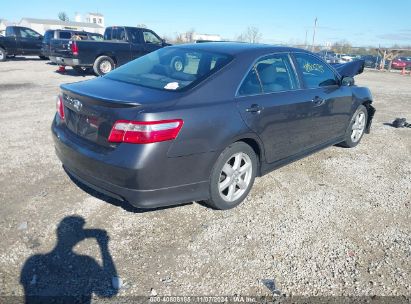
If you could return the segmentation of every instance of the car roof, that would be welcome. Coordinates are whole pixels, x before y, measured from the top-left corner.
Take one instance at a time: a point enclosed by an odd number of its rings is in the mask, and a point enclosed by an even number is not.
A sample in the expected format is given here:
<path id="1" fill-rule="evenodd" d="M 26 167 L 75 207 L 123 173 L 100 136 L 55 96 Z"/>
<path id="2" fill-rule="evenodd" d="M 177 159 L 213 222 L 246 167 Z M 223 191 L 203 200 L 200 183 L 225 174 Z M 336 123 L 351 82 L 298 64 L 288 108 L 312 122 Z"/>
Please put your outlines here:
<path id="1" fill-rule="evenodd" d="M 259 54 L 264 53 L 287 52 L 295 51 L 302 52 L 308 52 L 308 51 L 301 49 L 284 46 L 280 46 L 264 44 L 249 43 L 237 42 L 205 42 L 203 43 L 184 44 L 176 45 L 171 46 L 173 47 L 184 48 L 194 50 L 198 50 L 212 52 L 222 53 L 230 55 L 238 55 L 246 53 L 254 53 Z"/>

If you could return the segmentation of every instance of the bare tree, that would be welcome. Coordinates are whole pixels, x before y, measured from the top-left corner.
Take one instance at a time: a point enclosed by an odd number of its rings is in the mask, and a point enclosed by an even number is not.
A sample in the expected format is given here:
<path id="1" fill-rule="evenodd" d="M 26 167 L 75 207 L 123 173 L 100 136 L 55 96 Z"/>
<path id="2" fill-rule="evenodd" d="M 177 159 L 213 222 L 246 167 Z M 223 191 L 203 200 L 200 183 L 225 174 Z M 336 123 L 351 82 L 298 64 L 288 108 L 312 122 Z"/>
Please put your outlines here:
<path id="1" fill-rule="evenodd" d="M 59 12 L 58 15 L 59 20 L 67 22 L 69 21 L 69 18 L 66 12 Z"/>
<path id="2" fill-rule="evenodd" d="M 348 41 L 344 40 L 338 42 L 336 42 L 331 46 L 331 50 L 332 50 L 337 53 L 343 53 L 348 54 L 352 53 L 352 46 Z"/>
<path id="3" fill-rule="evenodd" d="M 249 26 L 243 33 L 238 36 L 237 40 L 240 41 L 252 43 L 258 43 L 261 41 L 262 37 L 262 35 L 257 27 L 253 26 Z"/>
<path id="4" fill-rule="evenodd" d="M 185 37 L 187 42 L 192 43 L 190 42 L 194 42 L 194 38 L 195 30 L 193 29 L 191 29 L 185 33 Z"/>
<path id="5" fill-rule="evenodd" d="M 138 29 L 139 28 L 143 28 L 146 29 L 147 27 L 147 25 L 142 23 L 143 24 L 137 24 Z"/>

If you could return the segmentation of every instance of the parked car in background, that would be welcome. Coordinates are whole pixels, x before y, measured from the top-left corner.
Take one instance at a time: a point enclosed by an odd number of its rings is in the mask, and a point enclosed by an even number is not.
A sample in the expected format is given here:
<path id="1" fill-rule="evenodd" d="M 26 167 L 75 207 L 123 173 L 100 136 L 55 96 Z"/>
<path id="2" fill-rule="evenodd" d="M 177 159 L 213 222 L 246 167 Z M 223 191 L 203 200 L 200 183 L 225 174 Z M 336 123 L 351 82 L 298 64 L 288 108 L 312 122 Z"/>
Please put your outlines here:
<path id="1" fill-rule="evenodd" d="M 47 30 L 44 35 L 42 43 L 42 54 L 44 57 L 48 57 L 51 61 L 55 61 L 55 58 L 49 58 L 53 56 L 51 56 L 55 51 L 65 47 L 65 43 L 70 39 L 91 40 L 103 40 L 103 35 L 96 33 L 92 33 L 84 31 L 64 30 Z"/>
<path id="2" fill-rule="evenodd" d="M 6 37 L 0 37 L 0 61 L 5 61 L 8 56 L 17 56 L 21 55 L 34 56 L 38 56 L 43 59 L 45 59 L 41 52 L 41 45 L 43 36 L 30 28 L 17 26 L 7 26 L 5 33 Z"/>
<path id="3" fill-rule="evenodd" d="M 398 60 L 405 63 L 405 68 L 407 69 L 411 69 L 411 57 L 399 57 Z"/>
<path id="4" fill-rule="evenodd" d="M 407 62 L 401 59 L 401 57 L 399 58 L 395 58 L 397 59 L 392 60 L 391 64 L 391 68 L 394 69 L 400 70 L 407 67 Z"/>
<path id="5" fill-rule="evenodd" d="M 317 55 L 318 55 L 328 63 L 334 64 L 335 63 L 339 63 L 339 60 L 336 55 L 335 52 L 327 50 L 323 50 L 317 53 Z"/>
<path id="6" fill-rule="evenodd" d="M 376 68 L 380 65 L 381 61 L 381 57 L 380 56 L 368 55 L 364 55 L 360 57 L 362 58 L 360 59 L 364 60 L 365 64 L 365 67 L 370 68 Z"/>
<path id="7" fill-rule="evenodd" d="M 137 59 L 103 76 L 86 81 L 62 85 L 57 101 L 57 111 L 51 127 L 57 154 L 67 172 L 75 179 L 102 193 L 130 203 L 135 206 L 149 208 L 193 201 L 204 201 L 214 209 L 232 209 L 243 201 L 252 187 L 255 177 L 332 145 L 338 144 L 354 148 L 369 129 L 374 112 L 371 93 L 368 88 L 355 86 L 353 77 L 361 72 L 360 65 L 351 63 L 334 68 L 312 53 L 301 49 L 256 44 L 219 42 L 178 45 L 160 49 Z M 183 58 L 181 65 L 170 65 L 170 58 Z"/>
<path id="8" fill-rule="evenodd" d="M 105 31 L 103 41 L 79 40 L 71 40 L 66 43 L 65 49 L 55 50 L 52 55 L 55 59 L 56 64 L 73 67 L 77 69 L 84 68 L 92 68 L 96 75 L 103 75 L 128 62 L 165 46 L 169 45 L 154 32 L 150 29 L 133 27 L 108 27 Z"/>
<path id="9" fill-rule="evenodd" d="M 338 58 L 339 58 L 340 63 L 345 63 L 353 61 L 354 57 L 355 56 L 344 54 L 339 54 Z"/>

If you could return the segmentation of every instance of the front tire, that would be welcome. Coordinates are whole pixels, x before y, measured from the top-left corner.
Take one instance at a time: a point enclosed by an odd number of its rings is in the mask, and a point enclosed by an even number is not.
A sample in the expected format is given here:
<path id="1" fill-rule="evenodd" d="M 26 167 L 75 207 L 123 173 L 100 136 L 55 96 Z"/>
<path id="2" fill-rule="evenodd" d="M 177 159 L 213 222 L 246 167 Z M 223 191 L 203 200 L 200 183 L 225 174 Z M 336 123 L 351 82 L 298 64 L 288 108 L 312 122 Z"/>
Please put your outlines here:
<path id="1" fill-rule="evenodd" d="M 345 139 L 340 145 L 341 146 L 349 148 L 352 148 L 358 145 L 362 138 L 364 134 L 366 127 L 368 119 L 368 111 L 364 105 L 360 105 L 357 109 L 352 117 L 349 125 L 346 132 Z"/>
<path id="2" fill-rule="evenodd" d="M 115 68 L 115 64 L 112 58 L 111 58 L 107 56 L 99 56 L 95 61 L 93 66 L 93 70 L 96 75 L 101 76 L 106 74 L 113 70 Z"/>
<path id="3" fill-rule="evenodd" d="M 225 210 L 233 208 L 237 206 L 246 198 L 252 187 L 255 179 L 257 166 L 258 162 L 257 157 L 253 149 L 245 143 L 241 142 L 237 142 L 232 144 L 223 151 L 217 160 L 213 168 L 210 178 L 210 199 L 205 202 L 208 205 L 213 208 L 221 210 Z"/>
<path id="4" fill-rule="evenodd" d="M 7 57 L 7 52 L 2 48 L 0 48 L 0 62 L 2 62 L 6 61 Z"/>

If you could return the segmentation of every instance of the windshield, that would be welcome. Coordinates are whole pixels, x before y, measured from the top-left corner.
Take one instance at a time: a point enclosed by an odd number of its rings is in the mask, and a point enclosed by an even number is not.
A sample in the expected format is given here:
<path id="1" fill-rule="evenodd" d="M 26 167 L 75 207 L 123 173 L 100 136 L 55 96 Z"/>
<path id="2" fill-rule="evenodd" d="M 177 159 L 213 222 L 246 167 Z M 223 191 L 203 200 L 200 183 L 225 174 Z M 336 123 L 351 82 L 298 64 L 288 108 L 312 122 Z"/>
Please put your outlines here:
<path id="1" fill-rule="evenodd" d="M 209 76 L 227 64 L 232 58 L 227 55 L 188 49 L 167 47 L 148 54 L 118 68 L 104 76 L 110 79 L 126 82 L 152 88 L 159 89 L 176 91 L 193 86 Z"/>

